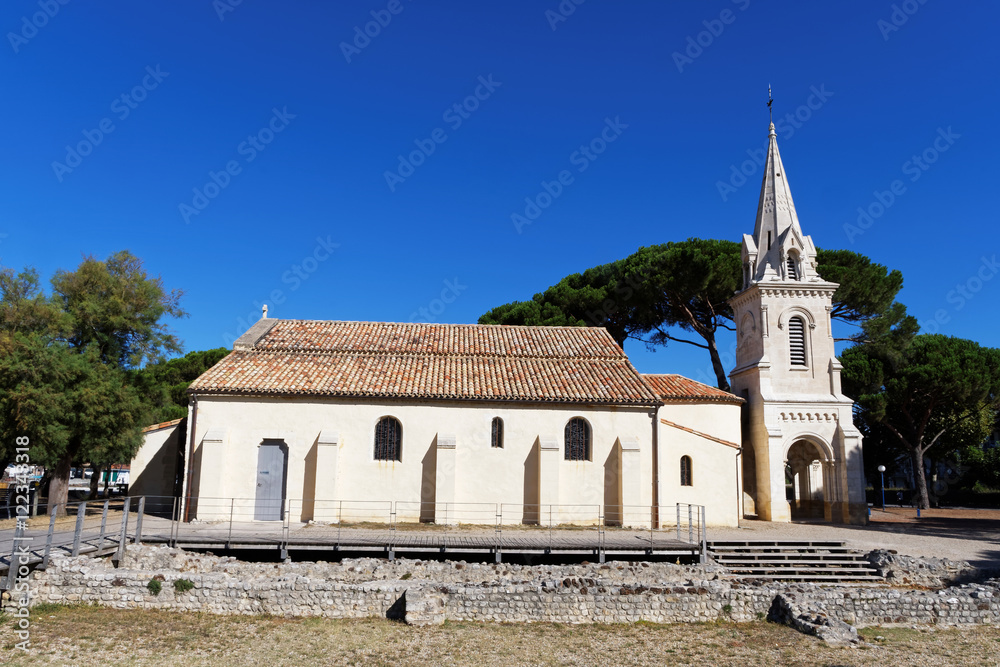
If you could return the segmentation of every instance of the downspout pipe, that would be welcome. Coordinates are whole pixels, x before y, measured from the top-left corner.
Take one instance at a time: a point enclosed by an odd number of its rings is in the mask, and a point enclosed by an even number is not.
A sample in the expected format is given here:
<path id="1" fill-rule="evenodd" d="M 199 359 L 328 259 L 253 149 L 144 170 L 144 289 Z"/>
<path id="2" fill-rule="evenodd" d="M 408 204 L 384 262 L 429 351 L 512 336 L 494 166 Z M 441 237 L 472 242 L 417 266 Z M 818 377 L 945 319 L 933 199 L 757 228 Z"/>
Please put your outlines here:
<path id="1" fill-rule="evenodd" d="M 652 416 L 652 451 L 653 503 L 653 513 L 652 520 L 653 528 L 660 529 L 660 490 L 659 467 L 659 441 L 658 437 L 659 427 L 659 414 L 660 404 L 653 409 Z"/>
<path id="2" fill-rule="evenodd" d="M 186 489 L 184 507 L 184 522 L 188 522 L 190 517 L 190 507 L 193 472 L 193 452 L 197 429 L 198 402 L 198 398 L 196 394 L 192 394 L 191 399 L 191 406 L 192 416 L 190 421 L 191 425 L 187 457 L 185 459 L 185 465 L 187 469 L 187 474 Z"/>

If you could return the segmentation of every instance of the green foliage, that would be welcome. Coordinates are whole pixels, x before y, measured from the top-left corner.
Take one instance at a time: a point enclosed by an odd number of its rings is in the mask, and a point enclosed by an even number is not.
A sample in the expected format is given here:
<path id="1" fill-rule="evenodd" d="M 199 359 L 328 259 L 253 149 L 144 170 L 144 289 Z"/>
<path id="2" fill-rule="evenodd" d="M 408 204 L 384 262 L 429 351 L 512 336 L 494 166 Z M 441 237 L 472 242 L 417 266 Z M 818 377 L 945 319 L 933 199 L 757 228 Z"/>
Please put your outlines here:
<path id="1" fill-rule="evenodd" d="M 962 451 L 962 464 L 968 468 L 962 482 L 980 492 L 993 492 L 1000 488 L 1000 447 L 983 448 L 980 443 L 973 446 L 966 446 Z"/>
<path id="2" fill-rule="evenodd" d="M 737 242 L 693 239 L 641 248 L 629 257 L 573 274 L 527 301 L 517 301 L 493 308 L 478 320 L 483 324 L 551 326 L 604 326 L 622 347 L 630 337 L 654 347 L 677 341 L 707 350 L 720 388 L 728 389 L 727 369 L 723 367 L 716 340 L 718 328 L 732 329 L 733 314 L 727 302 L 742 285 L 741 248 Z M 859 327 L 859 331 L 848 339 L 858 342 L 910 336 L 916 333 L 917 323 L 894 299 L 902 285 L 902 275 L 852 251 L 818 251 L 818 271 L 824 279 L 841 283 L 834 297 L 832 316 Z"/>
<path id="3" fill-rule="evenodd" d="M 177 593 L 184 593 L 194 588 L 194 583 L 187 579 L 178 579 L 173 582 L 173 585 Z"/>
<path id="4" fill-rule="evenodd" d="M 934 447 L 939 454 L 983 442 L 991 430 L 995 413 L 1000 404 L 1000 350 L 983 347 L 972 341 L 935 334 L 915 336 L 900 349 L 884 345 L 860 345 L 849 348 L 842 356 L 844 392 L 857 402 L 856 419 L 864 425 L 862 430 L 893 436 L 903 450 L 910 454 L 917 474 L 916 482 L 922 508 L 930 506 L 922 458 Z"/>
<path id="5" fill-rule="evenodd" d="M 899 270 L 890 271 L 884 266 L 873 262 L 866 256 L 847 250 L 828 250 L 817 248 L 817 271 L 823 279 L 840 285 L 834 296 L 834 308 L 831 312 L 831 316 L 847 322 L 859 323 L 883 313 L 893 304 L 896 296 L 903 285 L 903 276 Z"/>
<path id="6" fill-rule="evenodd" d="M 18 273 L 8 268 L 0 268 L 0 457 L 10 460 L 16 436 L 30 437 L 32 462 L 46 466 L 51 480 L 49 503 L 66 503 L 70 466 L 86 462 L 102 465 L 129 461 L 140 444 L 146 410 L 138 392 L 128 383 L 125 371 L 166 352 L 179 351 L 179 342 L 159 320 L 165 315 L 184 316 L 178 305 L 180 292 L 165 292 L 160 278 L 147 276 L 139 259 L 122 250 L 102 262 L 88 256 L 74 272 L 58 271 L 52 280 L 52 296 L 46 297 L 40 288 L 37 273 L 31 268 Z"/>
<path id="7" fill-rule="evenodd" d="M 143 397 L 149 408 L 149 413 L 146 418 L 148 425 L 186 417 L 188 400 L 187 389 L 191 382 L 218 362 L 231 351 L 227 348 L 217 348 L 211 350 L 191 352 L 183 357 L 169 360 L 163 360 L 148 364 L 142 369 L 129 372 L 129 381 Z"/>
<path id="8" fill-rule="evenodd" d="M 95 352 L 76 353 L 64 344 L 51 342 L 37 334 L 16 334 L 3 341 L 4 352 L 0 357 L 0 436 L 4 444 L 13 443 L 16 436 L 29 434 L 33 463 L 55 468 L 63 460 L 77 461 L 84 457 L 95 463 L 106 464 L 129 459 L 141 442 L 144 407 L 139 394 L 125 383 L 124 373 L 118 369 L 101 364 Z"/>
<path id="9" fill-rule="evenodd" d="M 181 351 L 179 340 L 159 321 L 165 316 L 182 317 L 187 314 L 179 308 L 180 291 L 165 292 L 161 277 L 149 277 L 144 270 L 141 261 L 127 251 L 119 251 L 103 262 L 88 256 L 74 272 L 58 271 L 52 279 L 54 301 L 69 318 L 65 337 L 71 346 L 78 349 L 96 348 L 102 362 L 124 368 L 138 367 L 143 361 L 156 359 L 163 351 L 176 353 Z"/>
<path id="10" fill-rule="evenodd" d="M 625 261 L 618 261 L 588 269 L 584 272 L 568 276 L 544 292 L 534 295 L 531 301 L 509 303 L 493 309 L 479 318 L 480 324 L 494 324 L 540 326 L 605 326 L 621 347 L 636 328 L 630 316 L 631 299 L 636 286 L 628 282 L 624 274 Z"/>
<path id="11" fill-rule="evenodd" d="M 158 596 L 162 589 L 162 585 L 160 581 L 154 578 L 147 583 L 147 588 L 152 595 Z"/>

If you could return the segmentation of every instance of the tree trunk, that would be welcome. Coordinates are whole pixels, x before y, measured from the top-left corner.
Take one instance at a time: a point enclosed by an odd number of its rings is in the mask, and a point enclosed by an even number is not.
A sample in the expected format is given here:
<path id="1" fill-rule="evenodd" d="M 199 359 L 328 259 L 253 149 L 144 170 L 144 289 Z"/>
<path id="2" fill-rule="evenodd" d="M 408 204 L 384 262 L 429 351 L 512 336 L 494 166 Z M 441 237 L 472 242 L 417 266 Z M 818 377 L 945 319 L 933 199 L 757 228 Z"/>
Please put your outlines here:
<path id="1" fill-rule="evenodd" d="M 726 371 L 722 363 L 714 335 L 705 335 L 705 339 L 708 345 L 714 371 L 717 377 L 718 388 L 727 392 L 731 392 L 731 387 L 729 383 Z"/>
<path id="2" fill-rule="evenodd" d="M 925 469 L 923 463 L 923 453 L 919 447 L 916 447 L 911 450 L 914 473 L 918 495 L 918 507 L 921 509 L 930 509 L 930 504 Z"/>
<path id="3" fill-rule="evenodd" d="M 103 468 L 99 465 L 93 465 L 94 471 L 90 481 L 90 488 L 88 498 L 88 500 L 93 500 L 97 499 L 99 493 L 100 477 Z"/>
<path id="4" fill-rule="evenodd" d="M 69 483 L 72 459 L 68 455 L 59 461 L 53 473 L 49 488 L 48 502 L 51 511 L 52 507 L 58 506 L 57 514 L 62 515 L 66 514 L 66 505 L 68 501 L 68 497 Z"/>

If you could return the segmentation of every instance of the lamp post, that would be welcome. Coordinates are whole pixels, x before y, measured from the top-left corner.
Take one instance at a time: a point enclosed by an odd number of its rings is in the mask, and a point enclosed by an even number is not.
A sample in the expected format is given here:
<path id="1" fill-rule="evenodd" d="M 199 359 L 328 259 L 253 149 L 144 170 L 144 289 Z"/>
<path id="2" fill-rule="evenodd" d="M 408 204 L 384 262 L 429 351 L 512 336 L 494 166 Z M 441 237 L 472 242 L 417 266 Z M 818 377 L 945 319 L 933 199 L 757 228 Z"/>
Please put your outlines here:
<path id="1" fill-rule="evenodd" d="M 886 469 L 884 465 L 880 465 L 877 469 L 880 473 L 881 481 L 881 495 L 882 503 L 881 503 L 883 511 L 885 511 L 885 497 L 884 490 L 885 492 L 884 481 L 884 473 Z"/>

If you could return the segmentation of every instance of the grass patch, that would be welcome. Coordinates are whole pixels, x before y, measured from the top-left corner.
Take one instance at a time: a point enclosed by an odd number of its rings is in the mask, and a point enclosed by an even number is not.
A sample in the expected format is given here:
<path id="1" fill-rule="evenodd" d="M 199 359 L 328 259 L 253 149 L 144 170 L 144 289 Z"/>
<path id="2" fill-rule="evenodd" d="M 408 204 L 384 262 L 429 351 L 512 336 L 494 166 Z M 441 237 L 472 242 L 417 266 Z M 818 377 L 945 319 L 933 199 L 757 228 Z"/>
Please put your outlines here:
<path id="1" fill-rule="evenodd" d="M 152 595 L 158 596 L 162 589 L 162 583 L 156 579 L 152 579 L 147 583 L 147 588 Z"/>
<path id="2" fill-rule="evenodd" d="M 178 593 L 184 593 L 194 588 L 194 583 L 187 579 L 178 579 L 173 582 L 174 589 Z"/>

